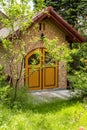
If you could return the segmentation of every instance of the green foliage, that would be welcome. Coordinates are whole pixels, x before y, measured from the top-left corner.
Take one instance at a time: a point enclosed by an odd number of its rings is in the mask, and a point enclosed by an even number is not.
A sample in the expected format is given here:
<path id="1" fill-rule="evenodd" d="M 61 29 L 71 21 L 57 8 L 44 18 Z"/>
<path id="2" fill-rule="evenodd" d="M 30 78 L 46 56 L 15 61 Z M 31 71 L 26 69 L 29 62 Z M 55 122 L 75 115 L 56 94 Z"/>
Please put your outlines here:
<path id="1" fill-rule="evenodd" d="M 80 49 L 78 53 L 78 55 L 81 55 L 79 56 L 85 60 L 87 59 L 87 42 L 83 44 L 81 44 Z"/>
<path id="2" fill-rule="evenodd" d="M 69 65 L 70 65 L 71 70 L 69 71 L 72 71 L 68 73 L 72 73 L 77 70 L 77 71 L 81 71 L 79 70 L 86 72 L 87 70 L 86 60 L 87 58 L 87 43 L 80 44 L 76 43 L 77 44 L 73 43 L 71 53 L 70 54 L 72 58 L 72 60 Z"/>
<path id="3" fill-rule="evenodd" d="M 27 107 L 30 107 L 30 103 L 32 102 L 33 98 L 30 93 L 28 93 L 26 88 L 24 87 L 19 87 L 17 91 L 17 96 L 15 102 L 14 99 L 14 90 L 12 90 L 10 94 L 11 100 L 10 105 L 9 103 L 9 107 L 13 109 L 18 110 L 22 109 L 23 110 L 27 109 Z"/>
<path id="4" fill-rule="evenodd" d="M 79 90 L 81 90 L 82 93 L 85 94 L 83 93 L 87 94 L 87 43 L 85 43 L 80 45 L 78 44 L 73 46 L 71 54 L 71 56 L 73 60 L 70 64 L 69 73 L 68 78 L 70 85 L 71 88 L 75 88 Z"/>
<path id="5" fill-rule="evenodd" d="M 69 76 L 69 78 L 71 81 L 72 82 L 71 87 L 73 87 L 77 89 L 82 90 L 83 93 L 84 91 L 87 95 L 87 73 L 82 71 L 75 71 L 74 74 Z"/>
<path id="6" fill-rule="evenodd" d="M 21 31 L 21 36 L 23 36 L 24 37 L 26 32 L 26 28 L 30 25 L 32 21 L 31 20 L 33 13 L 30 9 L 30 7 L 27 0 L 23 0 L 19 2 L 16 1 L 18 0 L 9 1 L 7 5 L 5 4 L 3 4 L 4 10 L 8 17 L 7 19 L 2 20 L 3 24 L 8 28 L 10 29 L 10 34 L 12 34 L 11 36 L 12 40 L 11 38 L 10 40 L 8 36 L 7 39 L 3 39 L 3 46 L 6 52 L 4 59 L 7 63 L 9 67 L 9 70 L 12 81 L 16 81 L 13 84 L 15 92 L 15 96 L 14 97 L 16 98 L 18 86 L 18 84 L 21 78 L 23 72 L 23 65 L 25 54 L 25 49 L 26 51 L 25 45 L 25 41 L 22 40 L 24 39 L 20 39 L 19 35 Z M 86 50 L 84 50 L 84 46 L 80 48 L 82 48 L 83 49 L 78 48 L 77 52 L 76 49 L 72 50 L 72 54 L 71 51 L 63 42 L 61 47 L 58 43 L 58 39 L 56 38 L 52 40 L 46 39 L 48 38 L 43 38 L 44 43 L 49 54 L 50 59 L 51 59 L 52 63 L 55 61 L 60 61 L 71 62 L 73 57 L 74 60 L 80 59 L 79 62 L 83 62 L 84 59 L 86 59 Z M 37 0 L 37 8 L 41 9 L 42 8 L 44 7 L 43 2 L 44 2 L 43 0 L 41 1 Z M 71 7 L 71 10 L 68 6 L 63 8 L 62 9 L 63 13 L 65 9 L 68 8 L 67 14 L 70 14 L 70 12 L 74 12 L 76 10 L 72 9 Z M 33 66 L 37 63 L 35 62 L 37 61 L 33 60 L 32 65 Z M 62 4 L 64 4 L 64 7 L 68 1 L 67 2 L 63 1 L 62 0 Z M 75 5 L 75 3 L 69 3 L 70 5 L 74 7 Z M 15 27 L 18 27 L 18 34 L 16 31 Z M 37 55 L 37 60 L 39 56 L 39 52 Z M 80 65 L 79 69 L 84 66 L 82 66 L 79 64 Z M 75 9 L 78 7 L 76 5 Z M 20 68 L 19 66 L 20 63 Z M 8 90 L 3 90 L 6 91 Z M 71 57 L 72 55 L 72 59 Z M 85 47 L 86 49 L 86 46 Z"/>
<path id="7" fill-rule="evenodd" d="M 11 104 L 10 99 L 12 97 L 9 96 L 11 92 L 11 89 L 9 85 L 2 87 L 0 87 L 0 103 L 3 104 L 7 104 L 7 106 L 10 102 Z"/>
<path id="8" fill-rule="evenodd" d="M 46 7 L 44 1 L 45 0 L 32 0 L 36 3 L 34 4 L 35 8 L 36 11 L 41 11 L 42 9 Z"/>
<path id="9" fill-rule="evenodd" d="M 4 69 L 0 64 L 0 103 L 3 104 L 8 104 L 10 100 L 9 93 L 10 95 L 11 90 L 10 86 L 6 83 L 5 78 L 6 80 L 6 76 L 4 74 L 3 69 Z"/>
<path id="10" fill-rule="evenodd" d="M 46 65 L 54 66 L 55 61 L 58 62 L 63 61 L 61 62 L 65 62 L 65 67 L 67 63 L 72 61 L 71 52 L 71 51 L 68 46 L 68 44 L 66 45 L 65 43 L 61 43 L 61 44 L 60 46 L 59 42 L 58 38 L 57 38 L 50 40 L 48 38 L 44 37 L 43 40 L 44 46 L 45 44 L 46 53 L 45 58 L 46 62 L 43 62 L 42 67 L 41 65 L 42 68 L 46 67 Z M 37 69 L 35 65 L 37 65 L 39 63 L 40 59 L 42 56 L 42 54 L 40 50 L 38 48 L 35 52 L 35 54 L 34 59 L 33 57 L 31 61 L 32 67 L 32 71 L 30 74 L 31 76 L 32 73 L 33 72 L 37 70 L 38 68 Z M 74 50 L 73 51 L 74 53 Z"/>
<path id="11" fill-rule="evenodd" d="M 32 101 L 29 95 L 24 87 L 22 87 L 18 88 L 17 94 L 17 98 L 15 102 L 14 101 L 14 91 L 15 93 L 14 89 L 16 89 L 11 87 L 11 85 L 10 87 L 6 81 L 6 77 L 3 72 L 4 68 L 0 65 L 0 104 L 3 104 L 10 108 L 21 109 L 22 108 L 23 109 L 27 107 L 28 104 L 28 107 L 30 102 L 28 101 L 31 100 Z"/>
<path id="12" fill-rule="evenodd" d="M 18 88 L 17 94 L 17 98 L 15 102 L 14 101 L 14 91 L 15 93 L 14 89 L 16 89 L 11 87 L 11 85 L 10 87 L 6 81 L 6 76 L 5 76 L 3 71 L 4 69 L 0 64 L 0 104 L 3 104 L 10 108 L 15 108 L 17 110 L 18 109 L 22 109 L 20 108 L 24 109 L 28 106 L 27 105 L 29 106 L 29 103 L 33 100 L 31 98 L 24 87 L 22 87 Z M 28 101 L 31 100 L 30 102 Z"/>
<path id="13" fill-rule="evenodd" d="M 87 8 L 86 9 L 87 5 L 87 2 L 83 0 L 44 0 L 44 1 L 48 7 L 48 5 L 49 5 L 53 6 L 55 10 L 59 12 L 59 15 L 60 13 L 63 17 L 65 19 L 71 24 L 74 26 L 76 26 L 76 23 L 78 26 L 77 22 L 78 24 L 78 19 L 79 17 L 83 17 L 87 15 L 87 10 L 86 12 Z"/>
<path id="14" fill-rule="evenodd" d="M 9 2 L 5 2 L 4 6 L 2 3 L 3 2 L 1 2 L 3 10 L 7 16 L 7 19 L 2 17 L 2 20 L 1 20 L 5 27 L 9 28 L 11 32 L 10 33 L 14 32 L 16 28 L 19 28 L 20 30 L 24 30 L 24 27 L 25 29 L 28 25 L 29 27 L 29 25 L 32 21 L 32 19 L 31 19 L 33 15 L 33 11 L 30 9 L 30 5 L 28 0 L 24 1 L 24 0 L 21 1 L 21 0 L 19 2 L 16 0 L 13 1 L 15 2 L 11 2 L 11 0 Z"/>
<path id="15" fill-rule="evenodd" d="M 3 16 L 1 20 L 4 27 L 5 25 L 5 28 L 9 29 L 9 36 L 6 38 L 2 38 L 2 44 L 5 51 L 5 53 L 2 58 L 5 61 L 6 65 L 4 68 L 8 66 L 9 71 L 9 75 L 11 79 L 10 87 L 11 86 L 15 88 L 14 90 L 15 92 L 14 98 L 16 99 L 17 91 L 18 84 L 21 78 L 23 71 L 24 73 L 24 68 L 23 64 L 25 55 L 25 41 L 21 38 L 20 40 L 20 33 L 22 38 L 23 36 L 24 38 L 26 31 L 26 29 L 30 26 L 32 22 L 33 12 L 30 8 L 30 5 L 29 0 L 24 0 L 16 1 L 18 0 L 13 0 L 7 1 L 9 0 L 3 1 L 4 0 L 0 1 L 0 2 L 2 6 L 3 10 L 7 16 L 7 18 L 3 18 Z"/>
<path id="16" fill-rule="evenodd" d="M 52 130 L 59 130 L 57 129 L 64 130 L 75 130 L 80 128 L 80 126 L 83 126 L 86 130 L 87 126 L 87 107 L 86 109 L 87 103 L 82 103 L 82 101 L 75 100 L 71 100 L 67 101 L 54 99 L 54 100 L 48 103 L 44 103 L 38 104 L 36 105 L 31 103 L 31 104 L 30 108 L 28 105 L 26 109 L 19 109 L 19 110 L 15 108 L 13 109 L 9 109 L 5 107 L 0 104 L 0 130 L 10 130 L 8 129 L 17 130 Z"/>
<path id="17" fill-rule="evenodd" d="M 56 38 L 52 40 L 50 40 L 46 38 L 43 39 L 43 40 L 46 47 L 47 51 L 51 57 L 53 59 L 50 61 L 57 61 L 57 62 L 61 61 L 65 61 L 67 63 L 72 60 L 71 56 L 70 53 L 71 55 L 71 51 L 68 47 L 68 45 L 67 45 L 64 43 L 63 43 L 60 45 L 58 41 L 58 38 Z"/>
<path id="18" fill-rule="evenodd" d="M 0 64 L 0 86 L 3 86 L 4 82 L 5 75 L 4 77 L 3 72 L 4 67 Z"/>
<path id="19" fill-rule="evenodd" d="M 86 0 L 44 0 L 44 4 L 47 6 L 52 6 L 63 18 L 77 29 L 78 29 L 81 34 L 87 38 L 86 27 L 87 29 L 87 16 L 86 18 L 87 14 L 87 4 Z M 38 3 L 37 5 L 37 0 L 33 0 L 35 4 L 35 7 L 37 7 Z"/>

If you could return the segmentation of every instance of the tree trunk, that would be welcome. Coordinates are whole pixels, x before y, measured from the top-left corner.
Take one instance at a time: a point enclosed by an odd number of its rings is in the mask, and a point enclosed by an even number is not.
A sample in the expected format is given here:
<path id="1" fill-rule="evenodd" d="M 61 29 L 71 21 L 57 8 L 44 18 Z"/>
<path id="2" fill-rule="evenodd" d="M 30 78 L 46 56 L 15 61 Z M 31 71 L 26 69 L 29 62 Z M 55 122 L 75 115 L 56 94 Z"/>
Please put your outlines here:
<path id="1" fill-rule="evenodd" d="M 16 101 L 17 97 L 17 92 L 19 79 L 17 79 L 16 82 L 14 89 L 14 101 Z"/>
<path id="2" fill-rule="evenodd" d="M 18 83 L 20 80 L 22 72 L 23 65 L 24 57 L 21 62 L 21 66 L 19 76 L 16 80 L 15 88 L 14 89 L 14 101 L 16 101 L 17 97 L 17 95 Z"/>

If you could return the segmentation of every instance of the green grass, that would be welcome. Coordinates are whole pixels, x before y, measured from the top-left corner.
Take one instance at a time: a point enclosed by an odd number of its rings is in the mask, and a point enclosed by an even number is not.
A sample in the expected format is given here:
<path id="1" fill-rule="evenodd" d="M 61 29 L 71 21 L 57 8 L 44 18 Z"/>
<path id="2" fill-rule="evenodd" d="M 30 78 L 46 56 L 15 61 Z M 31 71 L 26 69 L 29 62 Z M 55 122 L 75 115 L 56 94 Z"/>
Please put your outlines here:
<path id="1" fill-rule="evenodd" d="M 87 104 L 85 102 L 85 104 L 80 100 L 67 100 L 69 101 L 60 100 L 54 99 L 56 100 L 53 100 L 48 103 L 44 103 L 44 102 L 37 105 L 38 104 L 30 103 L 28 104 L 24 107 L 20 109 L 19 107 L 19 109 L 15 107 L 12 109 L 2 105 L 0 105 L 0 130 L 79 130 L 79 127 L 82 126 L 87 130 L 87 112 L 86 108 Z"/>

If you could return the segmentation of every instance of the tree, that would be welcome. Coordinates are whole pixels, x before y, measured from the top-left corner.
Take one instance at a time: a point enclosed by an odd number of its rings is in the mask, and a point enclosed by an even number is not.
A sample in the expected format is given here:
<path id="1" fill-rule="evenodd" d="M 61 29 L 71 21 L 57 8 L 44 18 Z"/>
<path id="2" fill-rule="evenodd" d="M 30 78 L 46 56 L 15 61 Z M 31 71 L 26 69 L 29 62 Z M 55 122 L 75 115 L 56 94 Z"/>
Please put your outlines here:
<path id="1" fill-rule="evenodd" d="M 31 23 L 32 22 L 31 18 L 32 19 L 33 12 L 30 8 L 29 1 L 27 0 L 19 0 L 21 1 L 13 0 L 3 2 L 3 0 L 0 3 L 3 9 L 3 10 L 7 16 L 7 18 L 5 19 L 1 17 L 2 19 L 3 26 L 6 27 L 9 32 L 9 35 L 5 38 L 2 37 L 2 41 L 3 47 L 5 51 L 5 55 L 2 57 L 6 64 L 9 69 L 9 75 L 7 76 L 10 76 L 10 85 L 14 87 L 15 92 L 14 96 L 14 100 L 16 100 L 17 92 L 18 85 L 22 75 L 23 71 L 24 60 L 25 52 L 25 42 L 21 37 L 20 39 L 20 35 L 23 36 L 25 35 L 26 29 Z"/>
<path id="2" fill-rule="evenodd" d="M 83 17 L 79 18 L 79 26 L 78 30 L 87 40 L 87 17 L 85 15 L 85 18 L 81 18 Z"/>
<path id="3" fill-rule="evenodd" d="M 72 25 L 78 29 L 80 27 L 79 22 L 79 20 L 77 20 L 81 17 L 85 19 L 85 17 L 87 14 L 87 7 L 86 9 L 87 5 L 87 2 L 84 0 L 44 0 L 44 2 L 46 5 L 47 6 L 53 6 L 54 9 L 67 21 Z M 35 4 L 35 8 L 37 6 L 38 2 L 38 0 L 33 0 Z"/>
<path id="4" fill-rule="evenodd" d="M 5 55 L 2 57 L 6 64 L 6 66 L 3 66 L 7 68 L 8 66 L 9 73 L 8 77 L 10 78 L 10 86 L 14 87 L 14 100 L 16 100 L 17 94 L 17 92 L 18 86 L 21 81 L 21 79 L 24 74 L 24 58 L 26 54 L 26 44 L 23 38 L 21 37 L 25 37 L 25 36 L 27 32 L 27 27 L 29 27 L 31 25 L 32 21 L 32 17 L 34 13 L 34 12 L 30 10 L 30 6 L 28 2 L 30 1 L 26 0 L 20 0 L 20 2 L 16 0 L 10 0 L 8 3 L 8 0 L 3 3 L 3 0 L 2 3 L 3 10 L 7 16 L 7 18 L 2 18 L 2 20 L 3 26 L 4 26 L 8 29 L 9 33 L 10 34 L 6 37 L 2 38 L 2 44 L 5 51 Z M 49 54 L 49 56 L 51 59 L 48 64 L 54 65 L 52 64 L 54 61 L 54 60 L 58 61 L 63 60 L 65 61 L 65 59 L 68 60 L 69 58 L 69 48 L 68 50 L 67 46 L 58 46 L 58 39 L 56 39 L 50 40 L 45 37 L 42 39 Z M 37 11 L 38 10 L 43 8 L 43 4 L 42 5 L 41 7 L 40 3 L 37 7 Z M 34 68 L 34 66 L 36 63 L 36 61 L 32 61 L 32 68 Z M 44 65 L 43 65 L 42 68 L 46 66 Z M 43 2 L 43 0 L 41 2 L 42 4 Z M 58 54 L 62 53 L 61 54 L 61 55 Z M 31 72 L 30 76 L 32 74 Z M 54 47 L 54 51 L 53 49 Z M 35 40 L 35 37 L 34 38 Z M 48 44 L 49 43 L 51 44 Z"/>
<path id="5" fill-rule="evenodd" d="M 34 4 L 34 8 L 35 6 L 34 10 L 36 11 L 40 11 L 47 6 L 45 5 L 44 0 L 33 0 Z"/>
<path id="6" fill-rule="evenodd" d="M 2 44 L 5 51 L 5 53 L 2 57 L 5 62 L 4 68 L 6 69 L 8 66 L 9 74 L 8 76 L 7 74 L 7 78 L 9 77 L 10 86 L 14 87 L 14 101 L 16 100 L 17 94 L 18 86 L 21 81 L 22 76 L 24 72 L 24 66 L 23 68 L 24 62 L 24 58 L 26 54 L 25 52 L 26 47 L 25 42 L 22 37 L 24 37 L 26 35 L 27 27 L 29 27 L 31 25 L 32 21 L 33 11 L 30 10 L 30 6 L 28 2 L 30 1 L 26 0 L 20 0 L 18 3 L 17 0 L 10 0 L 9 2 L 7 1 L 1 3 L 3 8 L 3 10 L 7 16 L 7 18 L 0 17 L 3 24 L 3 27 L 6 27 L 9 32 L 9 35 L 7 37 L 1 38 L 2 40 Z M 41 10 L 41 5 L 39 5 L 37 9 L 38 11 L 39 7 Z"/>
<path id="7" fill-rule="evenodd" d="M 68 78 L 70 85 L 71 88 L 74 88 L 78 90 L 81 90 L 82 94 L 86 94 L 87 96 L 87 42 L 83 43 L 85 44 L 74 44 L 72 48 L 71 56 L 72 58 L 72 62 L 70 63 L 70 67 L 68 75 Z"/>

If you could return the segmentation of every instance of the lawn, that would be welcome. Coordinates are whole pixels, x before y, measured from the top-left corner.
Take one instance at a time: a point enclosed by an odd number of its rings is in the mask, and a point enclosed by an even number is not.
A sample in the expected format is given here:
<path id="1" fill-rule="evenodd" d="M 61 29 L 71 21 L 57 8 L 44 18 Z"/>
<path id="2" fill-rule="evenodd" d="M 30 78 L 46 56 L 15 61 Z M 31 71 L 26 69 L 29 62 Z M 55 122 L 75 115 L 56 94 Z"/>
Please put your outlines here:
<path id="1" fill-rule="evenodd" d="M 67 100 L 64 100 L 54 99 L 49 102 L 50 103 L 43 102 L 38 104 L 34 104 L 34 102 L 27 104 L 26 104 L 21 107 L 17 108 L 16 106 L 13 108 L 12 109 L 7 107 L 7 106 L 0 105 L 0 130 L 80 130 L 78 129 L 82 126 L 87 130 L 87 103 L 83 103 L 83 101 L 81 100 L 76 100 L 74 99 L 65 101 Z"/>

